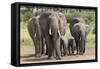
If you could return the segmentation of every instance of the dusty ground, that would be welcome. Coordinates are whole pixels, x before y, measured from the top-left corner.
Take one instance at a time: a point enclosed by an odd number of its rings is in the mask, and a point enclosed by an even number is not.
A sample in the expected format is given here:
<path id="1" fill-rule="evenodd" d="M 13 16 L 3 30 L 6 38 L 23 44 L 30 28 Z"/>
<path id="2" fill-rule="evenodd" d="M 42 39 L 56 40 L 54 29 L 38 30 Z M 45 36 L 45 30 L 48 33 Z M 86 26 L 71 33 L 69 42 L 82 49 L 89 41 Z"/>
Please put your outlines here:
<path id="1" fill-rule="evenodd" d="M 54 61 L 58 62 L 65 61 L 70 61 L 83 60 L 88 60 L 95 59 L 95 48 L 86 48 L 86 51 L 84 55 L 80 55 L 66 56 L 62 57 L 62 59 L 60 60 L 49 60 L 48 61 L 47 56 L 43 56 L 39 58 L 34 57 L 33 53 L 34 53 L 33 47 L 31 46 L 22 46 L 20 50 L 21 50 L 21 51 L 20 55 L 21 53 L 20 58 L 20 63 L 22 64 L 31 63 L 35 63 L 48 62 L 56 62 Z"/>

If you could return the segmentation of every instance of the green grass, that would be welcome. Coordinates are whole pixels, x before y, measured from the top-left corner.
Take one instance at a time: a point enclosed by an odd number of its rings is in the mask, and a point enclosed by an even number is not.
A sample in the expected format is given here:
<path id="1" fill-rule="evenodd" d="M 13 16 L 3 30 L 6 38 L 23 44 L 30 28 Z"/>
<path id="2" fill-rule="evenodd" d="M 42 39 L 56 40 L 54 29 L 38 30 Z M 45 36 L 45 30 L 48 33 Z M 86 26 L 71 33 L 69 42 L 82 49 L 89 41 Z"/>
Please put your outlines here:
<path id="1" fill-rule="evenodd" d="M 95 47 L 95 35 L 90 33 L 87 35 L 86 46 L 89 47 Z"/>
<path id="2" fill-rule="evenodd" d="M 34 46 L 34 43 L 32 41 L 32 39 L 31 39 L 27 29 L 27 23 L 21 22 L 20 33 L 21 36 L 19 37 L 21 38 L 20 41 L 20 45 L 23 46 Z M 92 34 L 92 29 L 93 31 L 94 26 L 91 25 L 91 30 L 87 36 L 86 44 L 87 45 L 85 46 L 90 48 L 91 47 L 95 47 L 95 36 L 96 35 Z M 68 36 L 66 37 L 71 36 L 69 28 L 69 26 L 68 24 L 66 28 L 66 32 L 65 36 Z"/>
<path id="3" fill-rule="evenodd" d="M 19 37 L 21 38 L 20 42 L 21 46 L 33 46 L 34 43 L 32 41 L 32 39 L 31 39 L 27 29 L 27 23 L 21 22 L 20 33 L 21 36 Z"/>

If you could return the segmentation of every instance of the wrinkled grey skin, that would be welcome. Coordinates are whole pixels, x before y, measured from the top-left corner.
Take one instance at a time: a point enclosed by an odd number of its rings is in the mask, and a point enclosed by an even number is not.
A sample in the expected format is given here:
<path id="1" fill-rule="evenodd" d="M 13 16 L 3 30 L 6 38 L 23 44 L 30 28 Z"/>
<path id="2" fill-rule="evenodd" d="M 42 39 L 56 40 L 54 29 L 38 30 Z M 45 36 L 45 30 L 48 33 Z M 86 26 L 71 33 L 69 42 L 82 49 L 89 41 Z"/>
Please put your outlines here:
<path id="1" fill-rule="evenodd" d="M 71 34 L 74 38 L 76 43 L 77 54 L 84 54 L 85 52 L 86 38 L 86 37 L 89 32 L 89 25 L 85 23 L 85 21 L 79 18 L 76 18 L 72 19 L 72 21 L 70 25 L 70 30 Z"/>
<path id="2" fill-rule="evenodd" d="M 42 45 L 41 36 L 41 32 L 39 22 L 37 17 L 33 17 L 29 19 L 28 22 L 27 27 L 30 37 L 31 37 L 35 47 L 35 55 L 36 57 L 40 57 L 42 53 Z"/>
<path id="3" fill-rule="evenodd" d="M 45 39 L 48 50 L 48 58 L 50 58 L 55 57 L 54 54 L 55 53 L 56 54 L 56 59 L 61 59 L 60 44 L 60 34 L 64 34 L 64 30 L 63 32 L 64 29 L 63 29 L 65 25 L 63 24 L 63 20 L 60 19 L 64 19 L 61 14 L 60 14 L 53 12 L 46 12 L 48 13 L 44 13 L 40 15 L 39 21 L 41 28 L 42 33 Z"/>
<path id="4" fill-rule="evenodd" d="M 62 56 L 69 55 L 70 55 L 74 54 L 76 46 L 75 39 L 72 37 L 67 37 L 61 36 L 61 39 L 63 43 L 64 48 L 63 48 L 62 52 Z"/>

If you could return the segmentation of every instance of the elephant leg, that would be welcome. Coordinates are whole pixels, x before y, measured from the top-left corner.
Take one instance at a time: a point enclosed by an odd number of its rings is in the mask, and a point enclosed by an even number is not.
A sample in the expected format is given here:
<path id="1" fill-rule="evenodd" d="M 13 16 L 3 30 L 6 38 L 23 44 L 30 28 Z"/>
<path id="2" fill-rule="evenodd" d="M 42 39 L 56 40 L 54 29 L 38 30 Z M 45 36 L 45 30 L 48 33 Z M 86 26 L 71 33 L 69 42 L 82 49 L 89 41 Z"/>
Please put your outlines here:
<path id="1" fill-rule="evenodd" d="M 83 49 L 82 44 L 83 40 L 80 40 L 79 49 L 79 54 L 82 55 L 83 55 Z"/>
<path id="2" fill-rule="evenodd" d="M 45 48 L 46 46 L 45 51 L 45 55 L 48 55 L 48 48 L 49 50 L 48 45 L 45 39 Z"/>
<path id="3" fill-rule="evenodd" d="M 60 46 L 61 56 L 64 56 L 65 54 L 63 42 L 64 41 L 60 40 L 61 44 Z"/>
<path id="4" fill-rule="evenodd" d="M 62 45 L 60 46 L 61 56 L 64 56 L 63 51 Z"/>
<path id="5" fill-rule="evenodd" d="M 65 46 L 63 43 L 63 55 L 65 56 L 68 52 L 67 53 L 68 49 L 67 51 L 68 47 L 67 49 L 68 45 L 66 44 Z"/>
<path id="6" fill-rule="evenodd" d="M 72 43 L 70 48 L 71 52 L 71 56 L 73 53 L 73 49 L 72 45 L 73 47 Z"/>
<path id="7" fill-rule="evenodd" d="M 72 45 L 71 51 L 72 49 L 72 54 L 74 54 L 74 46 Z"/>
<path id="8" fill-rule="evenodd" d="M 28 31 L 30 36 L 31 37 L 34 44 L 35 52 L 35 56 L 38 57 L 38 53 L 36 52 L 40 49 L 38 49 L 38 45 L 37 41 L 36 32 L 33 30 L 32 29 L 30 26 L 29 28 L 30 24 L 28 27 Z"/>
<path id="9" fill-rule="evenodd" d="M 69 54 L 72 55 L 73 53 L 73 42 L 71 38 L 70 43 L 69 50 Z"/>
<path id="10" fill-rule="evenodd" d="M 84 46 L 85 44 L 83 51 L 84 54 L 85 52 L 86 41 L 84 39 Z"/>
<path id="11" fill-rule="evenodd" d="M 34 38 L 36 37 L 32 38 L 34 43 L 35 49 L 35 55 L 36 57 L 40 57 L 39 52 L 39 46 L 36 38 Z"/>
<path id="12" fill-rule="evenodd" d="M 85 51 L 85 40 L 83 39 L 81 39 L 80 44 L 80 53 L 82 56 Z"/>
<path id="13" fill-rule="evenodd" d="M 83 53 L 85 53 L 86 41 L 84 38 L 84 42 Z"/>
<path id="14" fill-rule="evenodd" d="M 41 49 L 42 47 L 42 53 L 40 54 L 45 54 L 45 39 L 42 37 L 41 36 L 42 45 Z"/>
<path id="15" fill-rule="evenodd" d="M 71 49 L 72 53 L 73 55 L 74 53 L 74 40 L 72 39 Z"/>
<path id="16" fill-rule="evenodd" d="M 48 55 L 48 46 L 46 44 L 46 51 L 45 55 Z"/>
<path id="17" fill-rule="evenodd" d="M 56 59 L 61 59 L 61 55 L 60 48 L 60 38 L 58 38 L 56 42 L 56 46 L 55 44 L 56 48 L 55 46 L 56 55 L 57 55 Z"/>
<path id="18" fill-rule="evenodd" d="M 37 56 L 37 50 L 36 45 L 37 47 L 36 40 L 34 39 L 32 39 L 34 44 L 35 52 L 35 56 Z"/>
<path id="19" fill-rule="evenodd" d="M 82 40 L 80 40 L 79 43 L 79 53 L 81 56 L 82 52 Z"/>
<path id="20" fill-rule="evenodd" d="M 80 45 L 81 49 L 80 47 L 80 53 L 82 56 L 85 51 L 85 34 L 83 33 L 81 33 Z"/>
<path id="21" fill-rule="evenodd" d="M 68 51 L 67 55 L 70 55 L 70 42 L 68 45 Z"/>
<path id="22" fill-rule="evenodd" d="M 57 53 L 56 54 L 56 59 L 61 59 L 61 55 L 60 48 L 60 38 L 58 32 L 56 34 L 54 31 L 53 35 L 54 33 L 53 38 L 53 45 L 54 49 L 53 47 L 53 52 Z"/>
<path id="23" fill-rule="evenodd" d="M 50 36 L 48 35 L 45 36 L 46 42 L 46 43 L 48 51 L 48 59 L 52 59 L 53 53 L 53 47 Z"/>
<path id="24" fill-rule="evenodd" d="M 79 40 L 78 42 L 77 38 L 75 38 L 76 46 L 76 51 L 77 51 L 76 53 L 78 56 L 79 52 Z"/>
<path id="25" fill-rule="evenodd" d="M 40 57 L 42 52 L 42 48 L 41 41 L 36 40 L 36 45 L 37 43 L 36 48 L 36 56 L 39 57 Z"/>

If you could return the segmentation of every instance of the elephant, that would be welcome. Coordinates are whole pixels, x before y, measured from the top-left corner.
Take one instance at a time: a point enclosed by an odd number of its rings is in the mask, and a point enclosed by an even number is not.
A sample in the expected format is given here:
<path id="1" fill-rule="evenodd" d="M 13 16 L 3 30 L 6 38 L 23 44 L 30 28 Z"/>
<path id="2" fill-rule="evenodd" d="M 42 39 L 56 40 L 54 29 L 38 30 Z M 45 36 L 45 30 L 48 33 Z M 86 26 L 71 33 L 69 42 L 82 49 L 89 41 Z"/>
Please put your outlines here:
<path id="1" fill-rule="evenodd" d="M 63 45 L 62 56 L 69 55 L 73 55 L 75 51 L 76 45 L 74 37 L 71 36 L 69 37 L 62 36 L 60 37 L 63 43 Z"/>
<path id="2" fill-rule="evenodd" d="M 77 54 L 79 54 L 83 55 L 85 52 L 86 38 L 87 34 L 88 34 L 90 29 L 88 24 L 86 24 L 85 20 L 83 20 L 80 18 L 73 18 L 71 23 L 70 24 L 70 30 L 71 34 L 74 38 L 76 43 Z"/>
<path id="3" fill-rule="evenodd" d="M 67 21 L 65 16 L 63 15 L 65 14 L 59 13 L 58 14 L 59 24 L 60 36 L 64 36 L 65 34 L 65 29 L 67 26 Z M 63 48 L 63 43 L 61 39 L 60 40 L 60 45 L 61 55 L 63 55 L 62 50 L 64 47 Z"/>
<path id="4" fill-rule="evenodd" d="M 69 37 L 71 38 L 68 38 L 68 55 L 73 55 L 75 52 L 76 45 L 75 40 L 73 37 Z"/>
<path id="5" fill-rule="evenodd" d="M 43 44 L 42 46 L 41 32 L 39 22 L 38 17 L 35 16 L 31 17 L 28 21 L 27 27 L 30 37 L 31 37 L 35 47 L 35 55 L 36 57 L 40 57 L 42 53 L 42 48 Z"/>
<path id="6" fill-rule="evenodd" d="M 65 29 L 64 25 L 65 27 L 64 23 L 66 22 L 64 17 L 61 13 L 53 12 L 44 12 L 46 13 L 42 13 L 40 16 L 39 21 L 42 33 L 44 38 L 45 38 L 45 42 L 48 50 L 48 58 L 51 59 L 54 57 L 57 59 L 61 59 L 60 44 L 61 44 L 60 41 L 60 35 L 63 35 L 64 33 L 64 27 Z M 56 55 L 57 56 L 54 56 L 54 52 Z"/>

